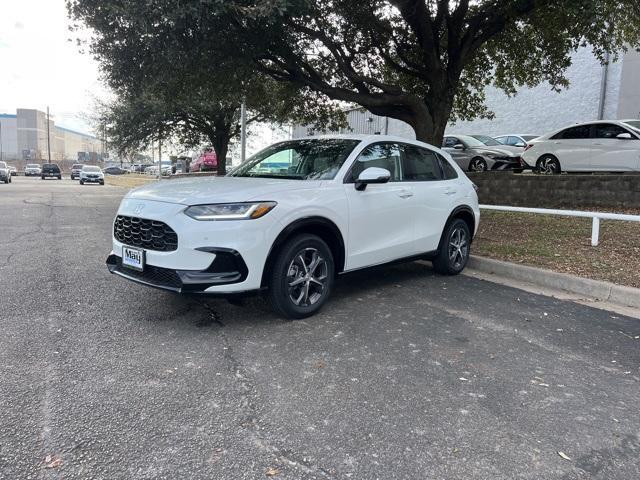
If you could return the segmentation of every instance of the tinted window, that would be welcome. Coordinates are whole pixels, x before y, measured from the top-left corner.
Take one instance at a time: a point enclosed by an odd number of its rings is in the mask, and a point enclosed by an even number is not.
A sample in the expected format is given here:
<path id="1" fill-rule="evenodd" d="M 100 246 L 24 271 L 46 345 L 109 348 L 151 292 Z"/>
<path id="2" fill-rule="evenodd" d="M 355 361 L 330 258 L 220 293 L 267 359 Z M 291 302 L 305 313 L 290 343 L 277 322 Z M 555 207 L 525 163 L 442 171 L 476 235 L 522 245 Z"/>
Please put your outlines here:
<path id="1" fill-rule="evenodd" d="M 408 145 L 404 145 L 403 150 L 402 170 L 404 181 L 423 181 L 438 180 L 442 179 L 442 173 L 435 153 L 427 149 Z"/>
<path id="2" fill-rule="evenodd" d="M 391 173 L 391 182 L 400 181 L 402 177 L 400 165 L 400 156 L 398 144 L 384 143 L 371 145 L 366 148 L 358 157 L 352 166 L 350 174 L 347 178 L 348 183 L 352 182 L 357 179 L 361 172 L 367 168 L 374 167 L 383 168 L 387 170 Z"/>
<path id="3" fill-rule="evenodd" d="M 552 139 L 585 139 L 590 138 L 590 125 L 581 125 L 566 129 L 553 136 Z"/>
<path id="4" fill-rule="evenodd" d="M 523 135 L 522 138 L 524 140 L 527 142 L 536 138 L 538 138 L 538 136 L 534 135 Z"/>
<path id="5" fill-rule="evenodd" d="M 458 175 L 456 171 L 449 162 L 449 161 L 442 156 L 441 155 L 437 155 L 443 170 L 445 180 L 446 179 L 453 179 L 458 178 Z"/>
<path id="6" fill-rule="evenodd" d="M 503 144 L 507 144 L 506 142 L 508 141 L 508 137 L 504 136 L 498 136 L 500 137 L 495 137 L 495 138 L 499 143 Z"/>
<path id="7" fill-rule="evenodd" d="M 513 136 L 509 136 L 507 140 L 507 145 L 514 146 L 518 145 L 523 143 L 521 139 L 517 137 Z"/>
<path id="8" fill-rule="evenodd" d="M 617 135 L 625 133 L 629 133 L 627 130 L 620 126 L 613 124 L 601 123 L 603 124 L 595 124 L 595 138 L 603 138 L 616 139 Z"/>
<path id="9" fill-rule="evenodd" d="M 449 148 L 453 148 L 456 144 L 461 143 L 458 138 L 454 137 L 444 137 L 443 147 Z"/>

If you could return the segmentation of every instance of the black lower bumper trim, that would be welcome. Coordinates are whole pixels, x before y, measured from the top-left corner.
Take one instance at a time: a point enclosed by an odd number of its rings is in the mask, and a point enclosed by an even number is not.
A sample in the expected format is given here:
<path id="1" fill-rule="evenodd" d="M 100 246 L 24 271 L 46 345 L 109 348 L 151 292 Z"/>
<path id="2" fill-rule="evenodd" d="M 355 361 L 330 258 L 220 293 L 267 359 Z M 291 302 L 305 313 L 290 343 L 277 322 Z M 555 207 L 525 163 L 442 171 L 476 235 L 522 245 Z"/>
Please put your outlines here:
<path id="1" fill-rule="evenodd" d="M 136 282 L 149 286 L 181 293 L 192 292 L 196 293 L 203 292 L 209 287 L 239 283 L 247 279 L 248 271 L 245 263 L 239 253 L 233 250 L 211 248 L 203 251 L 215 253 L 216 257 L 208 268 L 202 271 L 192 270 L 174 270 L 146 264 L 143 272 L 123 266 L 121 257 L 114 254 L 109 255 L 106 262 L 108 269 L 112 273 Z"/>

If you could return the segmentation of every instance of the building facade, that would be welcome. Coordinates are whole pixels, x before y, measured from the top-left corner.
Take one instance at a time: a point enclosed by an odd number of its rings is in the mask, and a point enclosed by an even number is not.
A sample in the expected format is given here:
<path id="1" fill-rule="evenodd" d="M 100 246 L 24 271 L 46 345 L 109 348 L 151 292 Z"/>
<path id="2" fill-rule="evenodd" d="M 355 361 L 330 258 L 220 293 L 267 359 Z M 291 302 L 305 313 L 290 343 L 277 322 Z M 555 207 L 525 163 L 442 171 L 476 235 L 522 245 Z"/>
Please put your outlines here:
<path id="1" fill-rule="evenodd" d="M 534 134 L 541 135 L 574 123 L 603 119 L 640 118 L 640 90 L 637 85 L 640 75 L 640 52 L 630 51 L 621 55 L 618 61 L 603 66 L 588 48 L 581 48 L 574 55 L 566 74 L 571 86 L 559 92 L 552 90 L 549 84 L 545 83 L 532 88 L 523 88 L 511 98 L 498 89 L 488 88 L 486 92 L 486 104 L 495 115 L 495 119 L 479 119 L 472 121 L 461 121 L 447 126 L 447 134 L 484 134 L 494 136 L 511 133 Z M 402 121 L 374 115 L 362 108 L 347 111 L 349 127 L 339 133 L 386 134 L 415 138 L 412 128 Z M 293 138 L 323 133 L 308 127 L 299 125 L 293 127 Z"/>
<path id="2" fill-rule="evenodd" d="M 54 121 L 49 118 L 49 129 L 47 130 L 47 118 L 46 113 L 32 109 L 17 109 L 16 114 L 0 114 L 0 148 L 3 160 L 21 165 L 28 162 L 39 163 L 48 160 L 48 152 L 47 131 L 49 132 L 49 142 L 52 162 L 100 161 L 103 156 L 103 142 L 95 136 L 56 126 Z"/>

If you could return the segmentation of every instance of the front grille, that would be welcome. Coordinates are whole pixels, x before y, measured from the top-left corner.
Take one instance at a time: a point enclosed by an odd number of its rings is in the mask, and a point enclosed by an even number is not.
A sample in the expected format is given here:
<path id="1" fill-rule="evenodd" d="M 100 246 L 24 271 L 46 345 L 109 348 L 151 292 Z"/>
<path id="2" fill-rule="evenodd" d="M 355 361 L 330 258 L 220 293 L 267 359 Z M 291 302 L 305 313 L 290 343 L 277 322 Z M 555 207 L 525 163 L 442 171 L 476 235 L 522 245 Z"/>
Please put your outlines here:
<path id="1" fill-rule="evenodd" d="M 119 256 L 117 259 L 117 271 L 121 272 L 129 277 L 137 279 L 153 285 L 159 287 L 175 289 L 180 289 L 182 286 L 182 282 L 177 274 L 174 270 L 158 267 L 151 265 L 145 265 L 143 272 L 124 267 L 122 264 L 122 260 Z"/>
<path id="2" fill-rule="evenodd" d="M 150 250 L 161 251 L 176 251 L 178 244 L 178 238 L 176 232 L 170 227 L 164 223 L 159 221 L 127 216 L 118 215 L 114 223 L 114 236 L 120 242 L 130 246 L 139 247 Z"/>

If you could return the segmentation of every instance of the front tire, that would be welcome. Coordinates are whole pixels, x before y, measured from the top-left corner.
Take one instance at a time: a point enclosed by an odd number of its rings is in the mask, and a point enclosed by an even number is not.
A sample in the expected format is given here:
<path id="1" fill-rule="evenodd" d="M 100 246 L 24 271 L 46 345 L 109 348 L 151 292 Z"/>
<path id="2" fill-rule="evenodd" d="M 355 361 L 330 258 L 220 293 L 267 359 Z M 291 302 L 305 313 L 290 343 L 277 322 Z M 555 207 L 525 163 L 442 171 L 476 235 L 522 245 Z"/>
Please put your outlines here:
<path id="1" fill-rule="evenodd" d="M 327 244 L 318 236 L 309 234 L 301 234 L 292 238 L 284 244 L 278 253 L 269 273 L 269 300 L 276 313 L 286 318 L 293 319 L 300 319 L 308 317 L 318 312 L 329 297 L 333 285 L 335 268 L 333 256 Z"/>
<path id="2" fill-rule="evenodd" d="M 437 255 L 433 262 L 434 269 L 439 273 L 445 275 L 457 275 L 463 271 L 468 261 L 470 253 L 471 234 L 467 223 L 461 219 L 455 219 L 446 226 Z"/>
<path id="3" fill-rule="evenodd" d="M 81 179 L 79 183 L 81 184 L 79 185 L 84 185 L 84 181 L 82 180 Z"/>
<path id="4" fill-rule="evenodd" d="M 487 163 L 483 158 L 479 157 L 474 157 L 471 161 L 469 165 L 469 171 L 476 172 L 480 172 L 487 171 L 488 167 Z"/>

